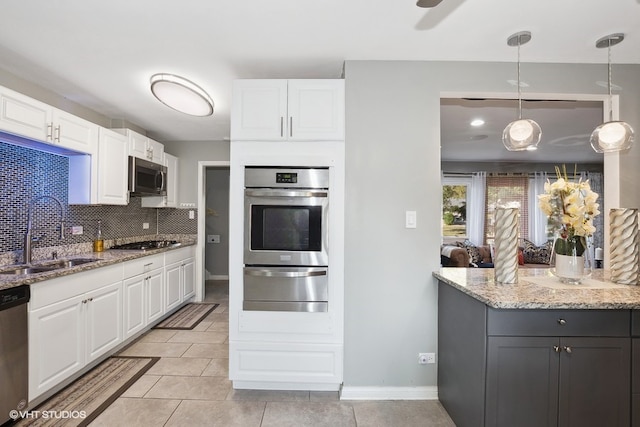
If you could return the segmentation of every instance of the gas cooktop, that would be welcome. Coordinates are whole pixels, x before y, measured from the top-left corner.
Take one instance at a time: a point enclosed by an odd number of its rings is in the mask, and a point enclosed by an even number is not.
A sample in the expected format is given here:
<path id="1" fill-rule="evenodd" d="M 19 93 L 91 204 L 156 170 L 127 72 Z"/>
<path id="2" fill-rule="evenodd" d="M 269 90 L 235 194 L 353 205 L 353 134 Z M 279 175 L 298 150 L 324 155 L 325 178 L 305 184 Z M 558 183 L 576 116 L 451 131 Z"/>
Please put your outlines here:
<path id="1" fill-rule="evenodd" d="M 122 250 L 148 250 L 180 246 L 180 242 L 173 240 L 150 240 L 148 241 L 136 242 L 113 246 L 109 249 Z"/>

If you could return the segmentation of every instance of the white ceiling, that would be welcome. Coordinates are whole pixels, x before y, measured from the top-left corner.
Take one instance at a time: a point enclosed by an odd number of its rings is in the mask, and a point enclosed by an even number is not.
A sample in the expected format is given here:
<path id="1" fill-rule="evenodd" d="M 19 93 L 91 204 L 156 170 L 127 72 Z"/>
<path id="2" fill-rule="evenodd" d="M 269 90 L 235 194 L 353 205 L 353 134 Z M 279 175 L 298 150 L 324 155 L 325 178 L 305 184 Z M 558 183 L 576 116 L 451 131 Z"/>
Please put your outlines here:
<path id="1" fill-rule="evenodd" d="M 595 40 L 610 33 L 626 33 L 626 41 L 612 49 L 613 63 L 640 63 L 640 0 L 481 0 L 445 0 L 434 9 L 417 8 L 414 0 L 187 0 L 182 2 L 163 0 L 117 0 L 103 1 L 71 0 L 2 0 L 0 7 L 0 68 L 114 119 L 126 120 L 148 130 L 149 135 L 159 140 L 221 140 L 229 136 L 229 112 L 232 80 L 238 78 L 340 78 L 344 60 L 421 60 L 514 61 L 514 49 L 506 44 L 507 36 L 521 30 L 530 30 L 534 37 L 522 50 L 522 62 L 607 63 L 606 51 L 595 48 Z M 159 72 L 174 73 L 191 79 L 208 91 L 216 103 L 214 117 L 193 118 L 174 111 L 156 101 L 148 90 L 149 76 Z"/>

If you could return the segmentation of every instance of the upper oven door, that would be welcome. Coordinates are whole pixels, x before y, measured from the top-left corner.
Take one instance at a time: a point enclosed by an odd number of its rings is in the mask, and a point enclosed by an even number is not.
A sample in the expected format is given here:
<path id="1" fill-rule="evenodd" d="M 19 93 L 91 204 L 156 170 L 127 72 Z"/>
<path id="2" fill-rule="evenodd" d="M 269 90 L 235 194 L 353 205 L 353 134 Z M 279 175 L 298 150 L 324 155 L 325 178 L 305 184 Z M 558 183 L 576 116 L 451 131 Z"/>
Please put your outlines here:
<path id="1" fill-rule="evenodd" d="M 244 263 L 248 265 L 277 265 L 322 266 L 328 265 L 327 241 L 328 190 L 268 189 L 245 189 L 245 222 Z"/>

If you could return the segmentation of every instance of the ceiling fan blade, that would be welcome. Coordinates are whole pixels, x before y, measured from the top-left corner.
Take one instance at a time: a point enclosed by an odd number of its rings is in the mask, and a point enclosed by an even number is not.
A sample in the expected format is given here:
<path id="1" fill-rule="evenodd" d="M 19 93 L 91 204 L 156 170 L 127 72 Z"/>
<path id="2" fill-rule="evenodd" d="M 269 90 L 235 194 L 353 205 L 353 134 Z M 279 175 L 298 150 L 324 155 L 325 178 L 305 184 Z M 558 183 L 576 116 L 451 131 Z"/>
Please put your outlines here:
<path id="1" fill-rule="evenodd" d="M 417 0 L 416 6 L 423 8 L 432 8 L 436 6 L 441 3 L 442 0 Z"/>

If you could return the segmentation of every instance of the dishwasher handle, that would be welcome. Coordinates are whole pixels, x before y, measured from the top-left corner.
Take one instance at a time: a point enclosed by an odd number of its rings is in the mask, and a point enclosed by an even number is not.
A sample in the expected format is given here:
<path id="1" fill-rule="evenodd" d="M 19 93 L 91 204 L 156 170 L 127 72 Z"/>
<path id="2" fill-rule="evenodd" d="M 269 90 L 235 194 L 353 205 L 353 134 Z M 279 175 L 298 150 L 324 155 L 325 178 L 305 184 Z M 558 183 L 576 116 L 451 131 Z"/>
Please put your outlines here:
<path id="1" fill-rule="evenodd" d="M 30 299 L 30 289 L 29 285 L 22 285 L 11 288 L 0 290 L 0 311 L 6 310 L 19 305 L 27 304 Z"/>

